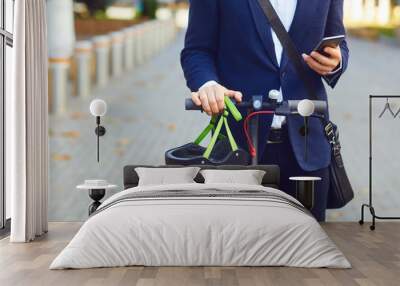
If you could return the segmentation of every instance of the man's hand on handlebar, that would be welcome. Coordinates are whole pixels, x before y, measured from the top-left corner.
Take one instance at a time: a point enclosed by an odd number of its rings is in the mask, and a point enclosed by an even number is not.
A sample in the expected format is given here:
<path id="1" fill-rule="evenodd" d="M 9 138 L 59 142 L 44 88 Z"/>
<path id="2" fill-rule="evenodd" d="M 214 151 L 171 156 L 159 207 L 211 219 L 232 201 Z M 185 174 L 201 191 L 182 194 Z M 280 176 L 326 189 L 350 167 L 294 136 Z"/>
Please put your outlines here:
<path id="1" fill-rule="evenodd" d="M 223 111 L 225 107 L 224 98 L 225 95 L 232 98 L 239 103 L 242 101 L 242 93 L 238 91 L 229 90 L 217 83 L 208 86 L 204 86 L 200 88 L 198 92 L 192 92 L 192 99 L 194 103 L 198 106 L 202 106 L 203 110 L 209 115 L 215 115 L 219 114 Z"/>

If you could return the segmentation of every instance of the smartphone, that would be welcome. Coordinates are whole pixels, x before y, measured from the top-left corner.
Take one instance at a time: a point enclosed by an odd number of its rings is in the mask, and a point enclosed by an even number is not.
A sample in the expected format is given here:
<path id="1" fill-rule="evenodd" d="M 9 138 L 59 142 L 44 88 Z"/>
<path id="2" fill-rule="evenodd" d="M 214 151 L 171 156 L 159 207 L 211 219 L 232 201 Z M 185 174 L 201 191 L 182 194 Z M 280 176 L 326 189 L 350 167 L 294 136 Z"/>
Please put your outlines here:
<path id="1" fill-rule="evenodd" d="M 329 55 L 324 52 L 324 50 L 326 47 L 330 47 L 335 48 L 339 45 L 340 45 L 343 40 L 345 39 L 345 35 L 339 35 L 337 36 L 327 37 L 323 38 L 314 50 L 314 51 L 318 52 L 323 55 L 329 57 Z"/>

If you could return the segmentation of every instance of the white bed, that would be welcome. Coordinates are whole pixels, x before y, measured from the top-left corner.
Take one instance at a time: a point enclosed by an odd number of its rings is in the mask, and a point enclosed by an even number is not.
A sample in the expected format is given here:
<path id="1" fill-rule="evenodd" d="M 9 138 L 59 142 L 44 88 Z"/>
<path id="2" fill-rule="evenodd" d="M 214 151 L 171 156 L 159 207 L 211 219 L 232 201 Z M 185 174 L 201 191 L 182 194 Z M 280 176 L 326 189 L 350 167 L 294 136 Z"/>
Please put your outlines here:
<path id="1" fill-rule="evenodd" d="M 193 184 L 182 184 L 135 187 L 112 196 L 101 205 L 98 212 L 87 220 L 70 243 L 52 263 L 50 269 L 109 267 L 141 265 L 148 266 L 276 266 L 350 268 L 350 263 L 322 229 L 316 220 L 291 197 L 276 189 L 262 186 L 231 184 Z M 165 193 L 175 194 L 171 196 L 164 196 Z M 191 196 L 197 192 L 200 196 Z"/>

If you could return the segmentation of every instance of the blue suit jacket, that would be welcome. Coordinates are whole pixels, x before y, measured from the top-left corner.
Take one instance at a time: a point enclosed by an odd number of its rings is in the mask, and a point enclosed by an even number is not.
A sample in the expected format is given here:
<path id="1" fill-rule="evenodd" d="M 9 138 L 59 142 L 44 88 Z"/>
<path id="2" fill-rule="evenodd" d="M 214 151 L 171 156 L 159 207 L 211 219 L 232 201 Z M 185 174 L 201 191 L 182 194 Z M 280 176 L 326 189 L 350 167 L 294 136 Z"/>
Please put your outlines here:
<path id="1" fill-rule="evenodd" d="M 185 41 L 185 46 L 181 54 L 181 62 L 188 86 L 193 91 L 197 91 L 205 82 L 213 80 L 230 89 L 241 91 L 246 101 L 251 95 L 261 94 L 267 96 L 269 90 L 282 88 L 284 100 L 310 98 L 303 83 L 299 78 L 293 66 L 284 52 L 282 56 L 281 66 L 277 64 L 270 24 L 258 4 L 258 0 L 190 0 L 189 24 Z M 343 23 L 343 0 L 298 0 L 296 11 L 289 33 L 300 52 L 309 54 L 323 37 L 345 34 Z M 317 119 L 310 119 L 309 152 L 308 160 L 304 160 L 304 139 L 298 130 L 303 126 L 303 118 L 296 116 L 290 116 L 287 120 L 292 146 L 298 162 L 305 171 L 314 171 L 328 166 L 330 162 L 330 146 L 324 135 L 322 123 Z M 342 42 L 341 46 L 342 56 L 342 70 L 330 76 L 324 77 L 325 81 L 333 88 L 347 66 L 349 54 L 346 42 Z M 320 100 L 328 100 L 321 76 L 307 67 L 310 77 Z M 267 135 L 272 121 L 272 117 L 266 117 L 261 120 L 260 128 L 259 155 L 264 151 Z M 231 127 L 239 145 L 246 149 L 246 142 L 243 132 L 242 123 L 231 122 Z"/>

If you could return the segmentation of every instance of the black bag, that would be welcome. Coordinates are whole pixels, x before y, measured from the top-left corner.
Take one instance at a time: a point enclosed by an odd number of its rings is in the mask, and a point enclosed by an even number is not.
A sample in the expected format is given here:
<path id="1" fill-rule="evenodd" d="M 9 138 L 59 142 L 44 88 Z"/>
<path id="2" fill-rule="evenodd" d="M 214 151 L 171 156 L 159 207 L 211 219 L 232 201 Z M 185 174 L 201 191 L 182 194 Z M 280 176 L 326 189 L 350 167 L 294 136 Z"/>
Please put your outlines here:
<path id="1" fill-rule="evenodd" d="M 325 124 L 325 134 L 331 145 L 331 163 L 329 167 L 330 175 L 330 188 L 328 192 L 328 208 L 340 208 L 344 206 L 354 198 L 354 192 L 346 172 L 341 155 L 341 147 L 338 134 L 337 126 L 328 120 Z M 272 28 L 276 34 L 298 74 L 304 83 L 311 99 L 316 100 L 318 99 L 317 95 L 311 81 L 308 77 L 308 73 L 306 68 L 303 63 L 303 60 L 300 54 L 281 21 L 275 10 L 269 0 L 257 0 L 266 16 L 269 21 Z"/>
<path id="2" fill-rule="evenodd" d="M 341 154 L 341 145 L 339 139 L 339 134 L 337 126 L 331 122 L 328 122 L 325 126 L 325 133 L 327 138 L 330 143 L 332 148 L 331 155 L 331 162 L 329 170 L 330 176 L 330 187 L 328 195 L 328 200 L 327 207 L 330 209 L 342 208 L 343 207 L 354 198 L 354 192 L 346 172 Z"/>

